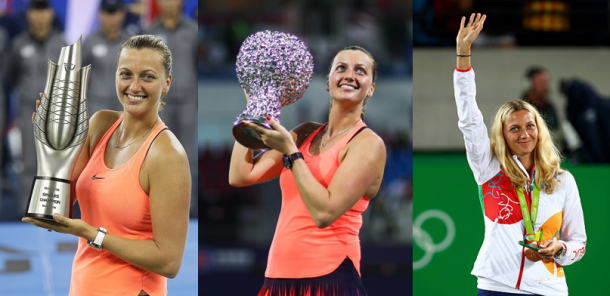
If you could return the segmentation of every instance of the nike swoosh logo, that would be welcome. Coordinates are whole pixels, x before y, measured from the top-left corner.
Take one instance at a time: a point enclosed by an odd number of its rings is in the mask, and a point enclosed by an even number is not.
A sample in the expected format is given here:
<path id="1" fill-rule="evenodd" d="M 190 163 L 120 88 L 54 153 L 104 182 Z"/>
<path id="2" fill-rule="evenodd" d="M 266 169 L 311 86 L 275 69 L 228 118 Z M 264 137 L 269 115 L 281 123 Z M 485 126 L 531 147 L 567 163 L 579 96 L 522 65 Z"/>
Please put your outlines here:
<path id="1" fill-rule="evenodd" d="M 97 174 L 93 175 L 92 179 L 95 180 L 104 179 L 106 178 L 101 178 L 96 176 L 96 175 Z"/>

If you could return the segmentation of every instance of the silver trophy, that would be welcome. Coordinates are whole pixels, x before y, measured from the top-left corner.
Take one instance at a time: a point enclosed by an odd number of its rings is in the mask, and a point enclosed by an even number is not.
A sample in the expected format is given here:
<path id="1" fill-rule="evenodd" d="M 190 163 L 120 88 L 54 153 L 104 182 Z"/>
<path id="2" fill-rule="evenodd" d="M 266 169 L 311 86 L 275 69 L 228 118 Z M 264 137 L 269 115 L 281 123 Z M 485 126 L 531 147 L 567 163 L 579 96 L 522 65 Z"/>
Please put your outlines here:
<path id="1" fill-rule="evenodd" d="M 72 212 L 74 185 L 72 178 L 72 173 L 79 155 L 86 139 L 88 130 L 88 116 L 86 96 L 88 81 L 91 65 L 81 68 L 81 38 L 73 44 L 62 48 L 57 65 L 49 60 L 46 84 L 44 89 L 44 93 L 34 119 L 34 131 L 37 160 L 37 174 L 34 179 L 25 217 L 53 220 L 52 214 L 57 213 L 71 217 Z"/>
<path id="2" fill-rule="evenodd" d="M 239 123 L 243 121 L 253 122 L 267 128 L 271 128 L 266 119 L 268 115 L 278 122 L 281 107 L 295 103 L 303 96 L 313 76 L 313 58 L 304 43 L 295 36 L 279 32 L 263 31 L 249 36 L 242 44 L 236 62 L 236 70 L 239 84 L 247 93 L 249 100 L 245 110 L 238 116 L 233 128 L 233 136 L 241 144 L 253 150 L 259 150 L 268 148 L 253 129 Z"/>

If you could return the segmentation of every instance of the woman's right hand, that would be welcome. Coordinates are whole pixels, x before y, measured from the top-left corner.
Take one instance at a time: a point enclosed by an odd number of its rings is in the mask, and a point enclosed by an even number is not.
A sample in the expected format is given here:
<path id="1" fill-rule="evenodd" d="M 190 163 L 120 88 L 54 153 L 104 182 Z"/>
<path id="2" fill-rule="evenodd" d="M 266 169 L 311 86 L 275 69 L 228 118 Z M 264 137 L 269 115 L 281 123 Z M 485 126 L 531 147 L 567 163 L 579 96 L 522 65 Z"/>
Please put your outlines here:
<path id="1" fill-rule="evenodd" d="M 472 13 L 468 22 L 465 26 L 466 17 L 462 17 L 460 27 L 460 29 L 456 38 L 456 47 L 458 55 L 470 55 L 470 47 L 476 39 L 481 31 L 484 23 L 486 19 L 486 15 L 476 14 Z"/>

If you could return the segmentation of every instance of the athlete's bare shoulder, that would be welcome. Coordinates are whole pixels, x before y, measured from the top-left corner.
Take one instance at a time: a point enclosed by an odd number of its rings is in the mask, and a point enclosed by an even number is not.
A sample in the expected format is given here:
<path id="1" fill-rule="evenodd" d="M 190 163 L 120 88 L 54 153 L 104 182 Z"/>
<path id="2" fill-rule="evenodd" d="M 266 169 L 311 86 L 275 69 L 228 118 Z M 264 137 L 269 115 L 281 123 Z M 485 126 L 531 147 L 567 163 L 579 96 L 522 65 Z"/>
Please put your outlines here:
<path id="1" fill-rule="evenodd" d="M 182 155 L 186 156 L 186 153 L 182 145 L 174 134 L 168 129 L 164 129 L 166 130 L 161 131 L 158 135 L 154 140 L 151 146 L 149 153 L 153 155 L 160 154 L 159 156 L 170 154 Z"/>
<path id="2" fill-rule="evenodd" d="M 91 149 L 92 151 L 98 142 L 106 132 L 121 116 L 121 112 L 117 111 L 109 110 L 101 110 L 97 112 L 90 118 L 88 135 Z"/>
<path id="3" fill-rule="evenodd" d="M 171 166 L 185 165 L 188 166 L 188 157 L 182 145 L 174 134 L 169 129 L 165 129 L 158 134 L 152 143 L 146 157 L 146 161 L 150 163 L 151 168 L 160 170 L 159 172 L 163 171 L 164 167 L 166 169 Z"/>
<path id="4" fill-rule="evenodd" d="M 348 146 L 367 146 L 372 149 L 376 146 L 376 149 L 381 149 L 385 150 L 385 145 L 382 138 L 378 135 L 370 128 L 365 128 L 359 133 L 353 137 Z"/>
<path id="5" fill-rule="evenodd" d="M 369 128 L 366 128 L 361 130 L 358 134 L 354 135 L 347 145 L 342 149 L 341 155 L 342 159 L 346 152 L 351 151 L 366 151 L 367 154 L 374 154 L 382 156 L 385 159 L 386 148 L 382 138 Z"/>

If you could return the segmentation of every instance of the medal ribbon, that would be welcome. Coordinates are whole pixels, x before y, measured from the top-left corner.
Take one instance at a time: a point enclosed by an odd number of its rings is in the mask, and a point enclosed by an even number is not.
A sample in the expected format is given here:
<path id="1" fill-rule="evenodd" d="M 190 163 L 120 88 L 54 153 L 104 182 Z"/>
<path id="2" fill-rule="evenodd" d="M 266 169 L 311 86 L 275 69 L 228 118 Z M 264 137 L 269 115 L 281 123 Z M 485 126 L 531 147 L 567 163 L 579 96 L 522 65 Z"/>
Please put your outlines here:
<path id="1" fill-rule="evenodd" d="M 534 234 L 534 228 L 537 216 L 539 203 L 539 196 L 540 192 L 538 187 L 534 183 L 534 172 L 532 172 L 532 177 L 530 189 L 531 196 L 532 200 L 531 211 L 531 217 L 528 209 L 527 202 L 522 188 L 518 188 L 517 191 L 519 199 L 520 209 L 521 207 L 524 222 L 527 234 Z M 533 240 L 533 238 L 531 239 L 528 240 Z"/>

